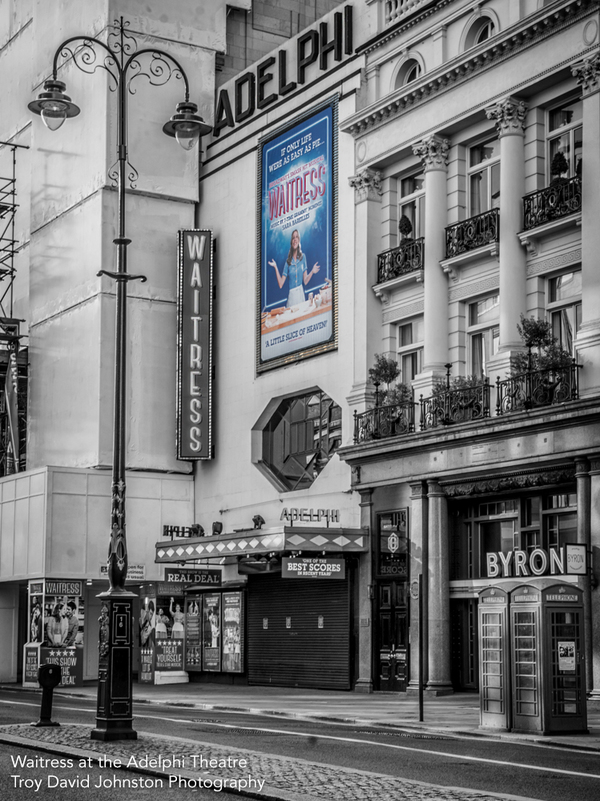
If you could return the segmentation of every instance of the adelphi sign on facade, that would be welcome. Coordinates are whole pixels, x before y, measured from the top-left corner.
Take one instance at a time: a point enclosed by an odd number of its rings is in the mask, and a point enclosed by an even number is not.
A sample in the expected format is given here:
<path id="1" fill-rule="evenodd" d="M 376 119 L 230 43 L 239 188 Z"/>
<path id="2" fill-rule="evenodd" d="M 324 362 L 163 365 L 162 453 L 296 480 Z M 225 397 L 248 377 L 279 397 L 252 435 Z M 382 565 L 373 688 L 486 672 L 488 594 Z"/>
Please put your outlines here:
<path id="1" fill-rule="evenodd" d="M 223 129 L 230 128 L 249 119 L 258 110 L 264 109 L 293 92 L 297 87 L 307 84 L 307 69 L 318 62 L 319 73 L 327 72 L 336 63 L 353 54 L 352 5 L 345 5 L 341 12 L 333 13 L 333 27 L 326 21 L 318 23 L 315 27 L 297 36 L 291 48 L 281 48 L 276 56 L 270 55 L 251 70 L 238 77 L 233 86 L 233 99 L 229 93 L 231 89 L 224 88 L 220 90 L 217 101 L 213 133 L 217 138 Z"/>

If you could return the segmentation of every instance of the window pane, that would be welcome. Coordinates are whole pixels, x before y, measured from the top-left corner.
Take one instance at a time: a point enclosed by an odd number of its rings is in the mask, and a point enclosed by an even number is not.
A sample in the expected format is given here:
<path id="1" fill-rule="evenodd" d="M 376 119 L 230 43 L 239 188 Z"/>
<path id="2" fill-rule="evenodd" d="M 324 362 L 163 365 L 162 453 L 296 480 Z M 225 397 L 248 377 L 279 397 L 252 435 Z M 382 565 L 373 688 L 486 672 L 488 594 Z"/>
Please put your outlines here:
<path id="1" fill-rule="evenodd" d="M 550 140 L 550 168 L 551 170 L 552 161 L 558 152 L 562 152 L 566 159 L 567 163 L 571 164 L 571 159 L 570 134 L 568 133 Z"/>
<path id="2" fill-rule="evenodd" d="M 484 371 L 484 349 L 483 334 L 476 334 L 471 337 L 471 373 L 477 376 L 481 376 Z"/>
<path id="3" fill-rule="evenodd" d="M 401 346 L 407 346 L 413 344 L 413 328 L 412 323 L 408 323 L 408 324 L 400 326 L 400 342 Z"/>
<path id="4" fill-rule="evenodd" d="M 470 216 L 474 216 L 481 213 L 486 210 L 487 186 L 487 171 L 482 171 L 471 176 L 470 181 Z"/>
<path id="5" fill-rule="evenodd" d="M 551 131 L 582 119 L 583 108 L 581 99 L 577 99 L 550 112 L 549 127 Z"/>
<path id="6" fill-rule="evenodd" d="M 494 295 L 479 301 L 469 304 L 469 325 L 479 325 L 497 321 L 499 318 L 499 295 Z"/>
<path id="7" fill-rule="evenodd" d="M 401 196 L 405 197 L 419 191 L 424 190 L 424 174 L 422 173 L 417 175 L 408 177 L 401 180 Z"/>
<path id="8" fill-rule="evenodd" d="M 498 138 L 491 141 L 480 145 L 475 146 L 470 149 L 470 166 L 472 167 L 483 162 L 500 156 L 500 148 Z"/>
<path id="9" fill-rule="evenodd" d="M 492 165 L 491 170 L 491 189 L 490 208 L 500 208 L 500 163 Z"/>
<path id="10" fill-rule="evenodd" d="M 581 278 L 581 270 L 576 271 L 564 274 L 555 278 L 550 279 L 549 288 L 550 302 L 554 302 L 581 296 L 582 287 Z"/>

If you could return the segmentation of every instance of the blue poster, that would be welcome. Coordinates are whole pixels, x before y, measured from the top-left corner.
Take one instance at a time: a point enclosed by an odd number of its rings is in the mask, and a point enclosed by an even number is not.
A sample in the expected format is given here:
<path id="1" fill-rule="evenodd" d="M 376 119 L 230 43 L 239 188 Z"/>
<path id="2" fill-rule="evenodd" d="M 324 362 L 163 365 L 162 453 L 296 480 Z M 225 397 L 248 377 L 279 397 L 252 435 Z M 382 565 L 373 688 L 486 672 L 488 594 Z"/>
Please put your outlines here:
<path id="1" fill-rule="evenodd" d="M 261 231 L 260 254 L 260 364 L 333 342 L 333 284 L 334 232 L 333 227 L 334 171 L 333 147 L 334 137 L 334 121 L 333 106 L 329 105 L 261 145 Z"/>

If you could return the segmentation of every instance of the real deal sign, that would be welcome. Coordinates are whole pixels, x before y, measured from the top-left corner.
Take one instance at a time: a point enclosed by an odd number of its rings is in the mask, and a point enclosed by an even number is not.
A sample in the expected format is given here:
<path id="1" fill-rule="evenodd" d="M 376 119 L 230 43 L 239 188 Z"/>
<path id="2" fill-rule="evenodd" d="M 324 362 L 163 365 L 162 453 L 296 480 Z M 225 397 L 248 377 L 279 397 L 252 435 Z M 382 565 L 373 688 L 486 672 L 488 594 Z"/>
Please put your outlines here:
<path id="1" fill-rule="evenodd" d="M 317 578 L 340 579 L 345 578 L 345 563 L 344 559 L 331 558 L 300 558 L 284 557 L 282 560 L 282 577 L 303 578 Z"/>

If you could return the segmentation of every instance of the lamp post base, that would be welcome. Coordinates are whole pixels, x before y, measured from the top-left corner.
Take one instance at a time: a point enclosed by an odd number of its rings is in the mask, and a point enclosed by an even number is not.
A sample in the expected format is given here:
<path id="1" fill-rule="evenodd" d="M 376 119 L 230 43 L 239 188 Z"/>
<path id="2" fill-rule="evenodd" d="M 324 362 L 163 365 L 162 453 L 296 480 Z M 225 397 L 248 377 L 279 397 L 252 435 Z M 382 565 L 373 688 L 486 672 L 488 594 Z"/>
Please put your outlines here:
<path id="1" fill-rule="evenodd" d="M 109 591 L 99 595 L 101 602 L 101 614 L 99 620 L 99 671 L 96 728 L 91 731 L 91 739 L 105 741 L 137 739 L 137 732 L 132 728 L 133 712 L 132 683 L 133 606 L 134 594 L 123 590 Z"/>

